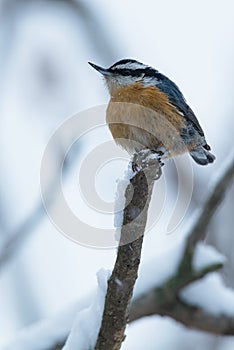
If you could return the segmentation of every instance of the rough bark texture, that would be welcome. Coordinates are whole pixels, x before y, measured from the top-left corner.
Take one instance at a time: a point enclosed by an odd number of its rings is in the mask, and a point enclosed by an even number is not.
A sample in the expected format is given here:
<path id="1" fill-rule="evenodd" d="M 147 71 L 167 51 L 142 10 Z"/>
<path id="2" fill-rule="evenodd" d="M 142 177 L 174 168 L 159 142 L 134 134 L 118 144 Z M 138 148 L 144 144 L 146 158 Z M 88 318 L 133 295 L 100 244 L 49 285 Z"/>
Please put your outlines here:
<path id="1" fill-rule="evenodd" d="M 124 210 L 123 221 L 120 240 L 117 257 L 114 269 L 108 283 L 108 288 L 106 297 L 102 323 L 95 348 L 95 350 L 116 350 L 120 349 L 124 337 L 124 333 L 129 315 L 129 307 L 132 296 L 134 284 L 137 278 L 138 269 L 140 261 L 141 251 L 148 210 L 149 205 L 153 188 L 154 181 L 160 177 L 161 173 L 161 165 L 156 159 L 144 162 L 146 155 L 138 155 L 139 159 L 135 160 L 137 164 L 144 164 L 144 168 L 137 172 L 131 179 L 126 189 L 125 194 L 126 203 L 129 203 Z"/>

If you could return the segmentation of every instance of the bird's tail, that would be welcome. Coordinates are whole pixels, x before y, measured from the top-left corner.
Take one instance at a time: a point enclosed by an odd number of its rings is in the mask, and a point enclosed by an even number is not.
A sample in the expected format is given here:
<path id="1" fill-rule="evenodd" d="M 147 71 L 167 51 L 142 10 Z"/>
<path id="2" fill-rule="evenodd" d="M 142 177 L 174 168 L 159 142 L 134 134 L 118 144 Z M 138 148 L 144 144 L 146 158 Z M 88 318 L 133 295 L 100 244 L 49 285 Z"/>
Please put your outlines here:
<path id="1" fill-rule="evenodd" d="M 205 147 L 200 146 L 200 147 L 195 148 L 190 151 L 190 154 L 195 161 L 197 163 L 201 165 L 206 165 L 210 163 L 213 163 L 216 158 L 213 154 L 204 148 Z"/>

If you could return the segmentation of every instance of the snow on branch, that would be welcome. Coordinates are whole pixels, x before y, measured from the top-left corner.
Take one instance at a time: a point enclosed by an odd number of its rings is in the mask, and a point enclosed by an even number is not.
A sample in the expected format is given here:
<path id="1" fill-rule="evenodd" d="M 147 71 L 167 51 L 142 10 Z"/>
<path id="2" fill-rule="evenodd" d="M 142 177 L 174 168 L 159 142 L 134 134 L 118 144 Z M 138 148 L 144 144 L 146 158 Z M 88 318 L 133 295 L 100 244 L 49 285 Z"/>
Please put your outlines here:
<path id="1" fill-rule="evenodd" d="M 98 287 L 96 292 L 88 308 L 85 308 L 77 313 L 74 323 L 63 350 L 78 349 L 82 350 L 85 349 L 93 349 L 94 347 L 101 324 L 103 311 L 104 307 L 105 296 L 107 291 L 107 281 L 110 276 L 110 272 L 106 270 L 102 269 L 97 274 L 98 283 Z"/>
<path id="2" fill-rule="evenodd" d="M 203 243 L 207 228 L 215 211 L 222 201 L 234 175 L 234 155 L 220 174 L 207 199 L 189 229 L 187 236 L 182 238 L 171 250 L 157 256 L 150 262 L 140 268 L 139 277 L 135 286 L 132 303 L 122 316 L 121 323 L 129 317 L 128 321 L 132 322 L 142 317 L 153 315 L 168 316 L 190 328 L 221 335 L 234 335 L 234 291 L 226 286 L 217 271 L 223 266 L 225 259 L 216 249 Z M 32 326 L 21 333 L 10 346 L 3 350 L 25 349 L 36 350 L 60 350 L 64 345 L 75 317 L 81 324 L 86 311 L 99 310 L 100 302 L 103 298 L 95 298 L 96 293 L 87 298 L 56 318 L 42 322 L 38 325 Z M 120 262 L 129 265 L 130 271 L 129 279 L 136 279 L 138 266 L 136 252 L 140 256 L 140 250 L 141 246 L 138 240 L 138 247 L 131 243 L 127 246 L 121 246 L 121 255 L 127 259 Z M 116 274 L 118 271 L 115 267 L 108 288 L 110 293 L 110 288 L 114 288 L 115 307 L 122 307 L 122 291 L 123 281 L 128 287 L 128 278 L 126 281 Z M 111 323 L 102 325 L 106 328 L 104 334 L 109 330 L 111 337 L 116 320 L 110 307 L 105 319 Z M 78 338 L 82 335 L 83 330 L 75 327 L 76 321 L 73 328 Z M 121 344 L 125 326 L 121 328 L 119 340 Z M 129 206 L 124 215 L 124 223 L 129 217 Z M 94 343 L 94 339 L 97 334 L 97 329 L 90 346 Z M 135 272 L 131 271 L 133 267 L 135 262 Z M 131 297 L 131 292 L 129 292 L 128 303 Z M 84 350 L 77 346 L 75 350 Z M 136 231 L 140 226 L 143 230 L 143 225 L 138 225 Z M 111 298 L 110 294 L 105 299 Z M 137 181 L 143 181 L 139 177 Z M 98 305 L 94 306 L 97 301 Z"/>
<path id="3" fill-rule="evenodd" d="M 156 257 L 151 261 L 141 267 L 134 292 L 133 301 L 130 308 L 129 323 L 142 317 L 153 315 L 169 316 L 182 323 L 190 327 L 200 330 L 208 331 L 212 333 L 214 329 L 222 331 L 220 334 L 229 334 L 234 335 L 234 292 L 230 289 L 226 287 L 220 277 L 215 274 L 211 274 L 212 279 L 202 280 L 200 285 L 194 285 L 192 290 L 183 289 L 180 300 L 168 307 L 161 305 L 160 300 L 155 301 L 157 294 L 155 290 L 161 286 L 176 271 L 182 247 L 180 244 L 160 256 Z M 7 346 L 1 350 L 60 350 L 64 347 L 68 334 L 70 339 L 66 344 L 77 345 L 71 349 L 81 350 L 88 349 L 88 343 L 91 349 L 96 339 L 101 318 L 106 288 L 106 274 L 101 272 L 101 276 L 98 272 L 98 288 L 90 294 L 51 319 L 42 321 L 25 329 Z M 199 254 L 202 261 L 206 259 L 206 263 L 222 263 L 223 257 L 209 246 L 205 246 Z M 211 291 L 216 291 L 217 300 L 211 299 Z M 215 305 L 216 309 L 211 309 Z M 164 263 L 168 260 L 168 264 Z M 155 276 L 154 280 L 151 276 Z M 214 251 L 211 253 L 210 249 Z"/>
<path id="4" fill-rule="evenodd" d="M 130 310 L 130 322 L 134 321 L 142 317 L 154 315 L 168 316 L 182 323 L 187 327 L 205 331 L 217 334 L 234 334 L 233 321 L 234 323 L 234 291 L 226 287 L 218 273 L 210 273 L 222 267 L 225 258 L 211 246 L 207 246 L 200 242 L 196 249 L 194 264 L 194 269 L 187 274 L 182 270 L 178 270 L 182 258 L 178 259 L 178 251 L 181 252 L 183 244 L 181 243 L 167 252 L 149 262 L 140 271 L 140 276 L 136 284 L 133 301 Z M 167 268 L 164 271 L 164 276 L 156 277 L 155 266 L 161 266 L 166 261 Z M 152 281 L 152 273 L 155 273 L 155 277 Z M 200 262 L 195 264 L 196 260 Z M 180 286 L 189 286 L 185 288 Z"/>
<path id="5" fill-rule="evenodd" d="M 123 218 L 120 237 L 117 257 L 113 271 L 109 280 L 101 326 L 95 347 L 95 350 L 104 350 L 109 349 L 116 350 L 120 349 L 123 340 L 125 336 L 124 334 L 129 315 L 129 306 L 131 301 L 133 290 L 138 273 L 138 269 L 140 262 L 141 252 L 149 205 L 153 189 L 154 181 L 160 178 L 161 174 L 161 164 L 157 159 L 152 157 L 151 151 L 143 151 L 135 155 L 131 167 L 138 166 L 138 171 L 131 177 L 125 192 L 125 201 L 126 205 L 123 212 Z"/>

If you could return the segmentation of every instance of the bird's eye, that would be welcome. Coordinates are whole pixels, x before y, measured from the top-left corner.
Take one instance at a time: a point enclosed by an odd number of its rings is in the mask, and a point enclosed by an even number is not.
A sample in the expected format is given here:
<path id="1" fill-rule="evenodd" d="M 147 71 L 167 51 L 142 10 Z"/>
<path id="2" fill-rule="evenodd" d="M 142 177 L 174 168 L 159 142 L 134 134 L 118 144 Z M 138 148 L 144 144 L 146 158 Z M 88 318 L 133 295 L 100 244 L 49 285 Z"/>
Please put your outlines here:
<path id="1" fill-rule="evenodd" d="M 127 69 L 117 69 L 119 70 L 115 70 L 114 73 L 116 73 L 118 75 L 128 76 L 131 75 L 131 70 Z"/>
<path id="2" fill-rule="evenodd" d="M 132 71 L 128 69 L 125 69 L 125 74 L 127 75 L 131 75 L 132 73 Z"/>

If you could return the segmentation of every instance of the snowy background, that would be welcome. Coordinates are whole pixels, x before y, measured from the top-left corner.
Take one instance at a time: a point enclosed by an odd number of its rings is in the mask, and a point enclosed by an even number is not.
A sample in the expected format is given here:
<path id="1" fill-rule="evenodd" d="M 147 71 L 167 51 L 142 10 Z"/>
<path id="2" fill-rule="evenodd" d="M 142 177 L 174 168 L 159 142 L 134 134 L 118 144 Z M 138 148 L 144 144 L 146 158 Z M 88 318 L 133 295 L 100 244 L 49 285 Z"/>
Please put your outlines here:
<path id="1" fill-rule="evenodd" d="M 142 264 L 172 248 L 183 233 L 192 213 L 203 201 L 213 174 L 218 170 L 231 152 L 233 145 L 233 83 L 234 35 L 233 16 L 234 6 L 232 0 L 216 1 L 194 1 L 176 0 L 136 2 L 132 0 L 59 1 L 1 0 L 0 5 L 0 116 L 0 146 L 0 315 L 0 348 L 13 340 L 20 330 L 44 318 L 50 318 L 82 297 L 86 298 L 97 284 L 96 273 L 102 268 L 111 269 L 115 258 L 116 249 L 92 249 L 74 243 L 58 232 L 40 206 L 40 171 L 41 159 L 48 140 L 59 125 L 68 117 L 87 108 L 107 103 L 108 95 L 99 76 L 86 62 L 90 61 L 105 67 L 122 58 L 134 58 L 151 65 L 167 75 L 179 85 L 189 103 L 199 118 L 217 160 L 214 165 L 202 168 L 193 163 L 193 194 L 189 209 L 180 226 L 170 235 L 166 234 L 168 219 L 175 203 L 177 183 L 173 164 L 168 164 L 166 171 L 167 201 L 162 216 L 145 238 L 142 260 Z M 234 339 L 230 337 L 226 339 L 189 330 L 172 320 L 154 317 L 137 321 L 128 327 L 123 349 L 190 349 L 208 349 L 227 350 L 234 348 Z M 226 284 L 234 288 L 233 221 L 233 186 L 211 225 L 207 241 L 212 244 L 228 258 L 223 274 Z M 79 196 L 76 179 L 79 165 L 92 140 L 87 137 L 72 155 L 72 166 L 64 180 L 64 187 L 73 208 Z M 102 177 L 97 182 L 97 191 L 105 201 L 113 200 L 116 189 L 116 179 L 122 175 L 124 162 L 119 162 L 113 171 L 103 169 Z M 51 161 L 56 163 L 59 149 Z M 11 237 L 20 232 L 19 241 Z M 83 217 L 88 217 L 84 207 Z"/>

